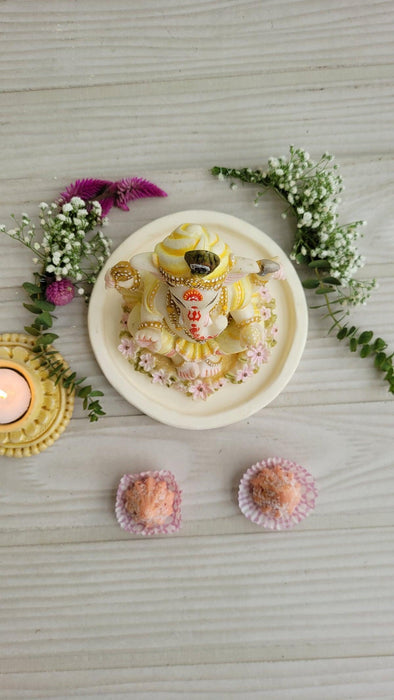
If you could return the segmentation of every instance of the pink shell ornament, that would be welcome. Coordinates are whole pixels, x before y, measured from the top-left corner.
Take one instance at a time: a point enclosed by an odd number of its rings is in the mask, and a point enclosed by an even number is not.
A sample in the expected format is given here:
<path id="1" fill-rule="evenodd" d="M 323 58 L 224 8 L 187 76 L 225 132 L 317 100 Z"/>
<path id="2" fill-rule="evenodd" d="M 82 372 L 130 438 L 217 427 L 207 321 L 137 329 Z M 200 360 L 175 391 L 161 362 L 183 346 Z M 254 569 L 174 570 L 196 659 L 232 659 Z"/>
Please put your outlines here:
<path id="1" fill-rule="evenodd" d="M 181 492 L 172 473 L 168 471 L 162 470 L 160 471 L 150 471 L 133 474 L 126 474 L 122 477 L 117 491 L 115 511 L 119 525 L 128 532 L 141 535 L 148 535 L 170 534 L 179 530 L 181 522 Z"/>
<path id="2" fill-rule="evenodd" d="M 254 523 L 267 529 L 276 530 L 290 529 L 300 522 L 313 510 L 318 492 L 314 479 L 308 471 L 296 463 L 277 457 L 272 457 L 257 463 L 248 469 L 243 476 L 240 483 L 238 497 L 239 506 L 243 514 Z"/>

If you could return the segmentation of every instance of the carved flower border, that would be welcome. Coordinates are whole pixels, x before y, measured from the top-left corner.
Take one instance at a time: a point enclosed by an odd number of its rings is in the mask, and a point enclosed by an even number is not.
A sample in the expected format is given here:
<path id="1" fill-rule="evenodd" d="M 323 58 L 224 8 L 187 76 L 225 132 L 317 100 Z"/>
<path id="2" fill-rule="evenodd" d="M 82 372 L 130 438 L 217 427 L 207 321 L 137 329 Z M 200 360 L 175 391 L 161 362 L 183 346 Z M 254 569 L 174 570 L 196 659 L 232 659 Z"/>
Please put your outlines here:
<path id="1" fill-rule="evenodd" d="M 242 384 L 259 371 L 260 367 L 268 362 L 271 354 L 271 350 L 276 344 L 278 329 L 276 323 L 277 317 L 274 312 L 276 305 L 275 300 L 264 288 L 260 306 L 266 315 L 264 324 L 266 333 L 265 342 L 247 349 L 239 354 L 232 371 L 227 373 L 215 380 L 205 381 L 198 379 L 193 381 L 181 380 L 173 373 L 156 367 L 156 358 L 154 354 L 139 347 L 134 341 L 127 329 L 128 310 L 124 307 L 119 337 L 121 341 L 117 349 L 129 362 L 133 366 L 135 371 L 145 374 L 150 378 L 152 383 L 172 388 L 196 400 L 205 400 L 211 395 L 218 391 L 229 382 L 235 384 Z"/>

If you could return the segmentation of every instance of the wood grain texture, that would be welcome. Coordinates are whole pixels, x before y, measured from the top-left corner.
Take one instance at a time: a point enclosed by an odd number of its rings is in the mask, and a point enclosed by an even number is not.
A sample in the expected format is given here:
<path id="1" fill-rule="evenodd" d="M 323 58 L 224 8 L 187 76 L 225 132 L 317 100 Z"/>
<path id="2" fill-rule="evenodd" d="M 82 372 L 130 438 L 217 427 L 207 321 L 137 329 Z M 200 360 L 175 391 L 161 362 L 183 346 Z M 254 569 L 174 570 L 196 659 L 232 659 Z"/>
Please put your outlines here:
<path id="1" fill-rule="evenodd" d="M 98 698 L 136 697 L 140 700 L 170 700 L 187 697 L 211 698 L 218 700 L 243 697 L 247 700 L 314 700 L 337 700 L 341 698 L 356 698 L 360 700 L 382 699 L 391 700 L 394 673 L 390 658 L 342 658 L 306 661 L 238 663 L 160 667 L 153 669 L 139 668 L 78 671 L 51 671 L 47 672 L 8 674 L 4 678 L 4 689 L 9 699 L 26 697 L 27 692 L 30 698 L 55 698 L 59 700 L 68 700 L 79 695 L 90 700 Z"/>
<path id="2" fill-rule="evenodd" d="M 8 575 L 2 587 L 2 606 L 6 606 L 2 624 L 4 638 L 0 658 L 2 669 L 9 673 L 36 671 L 110 667 L 125 668 L 144 666 L 148 658 L 150 666 L 185 663 L 194 664 L 289 660 L 353 656 L 382 655 L 394 652 L 392 633 L 394 614 L 392 594 L 392 566 L 382 566 L 382 562 L 392 551 L 392 528 L 359 528 L 329 532 L 292 532 L 292 553 L 287 532 L 272 536 L 238 535 L 226 538 L 216 536 L 90 544 L 88 549 L 82 545 L 23 547 L 17 560 L 13 551 L 5 550 L 2 555 L 2 568 Z M 22 586 L 20 577 L 28 569 L 29 588 Z"/>
<path id="3" fill-rule="evenodd" d="M 317 700 L 332 700 L 356 698 L 360 700 L 391 700 L 394 676 L 391 658 L 362 657 L 358 658 L 338 658 L 306 661 L 246 662 L 218 663 L 166 667 L 138 668 L 91 669 L 84 671 L 51 671 L 31 673 L 11 673 L 4 676 L 4 691 L 9 699 L 22 698 L 28 693 L 30 698 L 65 700 L 78 696 L 92 700 L 97 698 L 136 697 L 140 700 L 170 700 L 187 697 L 223 700 L 242 697 L 246 700 Z"/>
<path id="4" fill-rule="evenodd" d="M 329 3 L 300 0 L 291 3 L 269 0 L 263 3 L 253 0 L 221 0 L 214 2 L 188 0 L 163 2 L 118 0 L 110 5 L 96 0 L 86 0 L 83 4 L 73 3 L 71 11 L 67 0 L 58 0 L 54 3 L 36 2 L 33 8 L 28 0 L 16 4 L 6 0 L 1 5 L 3 44 L 9 57 L 0 74 L 4 84 L 10 90 L 25 90 L 135 82 L 146 83 L 153 81 L 165 85 L 171 77 L 179 80 L 234 76 L 239 78 L 262 72 L 268 80 L 273 74 L 321 71 L 338 68 L 343 71 L 356 66 L 364 70 L 371 66 L 388 67 L 392 58 L 391 30 L 394 19 L 393 5 L 390 1 L 353 0 L 342 3 L 338 0 Z"/>
<path id="5" fill-rule="evenodd" d="M 393 401 L 368 360 L 362 360 L 327 333 L 328 322 L 311 309 L 306 349 L 293 379 L 275 401 L 250 419 L 219 430 L 196 432 L 168 428 L 141 414 L 110 387 L 94 359 L 86 327 L 86 307 L 77 301 L 57 313 L 58 347 L 74 369 L 104 391 L 105 418 L 91 426 L 77 405 L 70 426 L 57 443 L 37 457 L 14 460 L 0 457 L 0 696 L 5 699 L 134 698 L 141 700 L 172 700 L 176 698 L 271 700 L 391 700 L 394 695 L 393 579 L 394 569 Z M 253 189 L 240 186 L 233 192 L 208 174 L 212 165 L 264 166 L 269 156 L 285 154 L 290 143 L 305 147 L 315 159 L 327 149 L 336 155 L 346 186 L 340 207 L 340 221 L 368 220 L 359 248 L 368 260 L 363 277 L 377 277 L 380 285 L 367 306 L 354 311 L 354 323 L 383 336 L 394 349 L 394 216 L 393 49 L 394 9 L 391 0 L 317 1 L 195 0 L 113 0 L 0 2 L 2 54 L 0 62 L 0 221 L 10 226 L 9 213 L 37 215 L 37 203 L 54 200 L 65 185 L 79 177 L 117 178 L 134 175 L 148 178 L 168 192 L 168 198 L 135 202 L 128 213 L 112 211 L 109 230 L 114 247 L 150 220 L 184 209 L 211 209 L 239 216 L 262 229 L 289 254 L 294 232 L 293 221 L 281 219 L 282 203 L 269 193 L 255 209 Z M 244 470 L 259 459 L 276 454 L 293 459 L 312 471 L 320 488 L 316 511 L 292 532 L 265 533 L 244 518 L 237 507 L 237 485 Z M 177 537 L 140 540 L 120 531 L 114 516 L 115 491 L 122 473 L 157 467 L 173 470 L 183 491 L 183 526 Z M 31 253 L 1 234 L 0 241 L 0 330 L 20 330 L 30 321 L 20 284 L 32 275 Z"/>
<path id="6" fill-rule="evenodd" d="M 56 446 L 45 451 L 39 459 L 27 458 L 21 462 L 3 458 L 2 475 L 3 485 L 0 501 L 0 544 L 72 541 L 77 536 L 78 540 L 129 539 L 130 535 L 120 532 L 114 517 L 115 492 L 121 475 L 149 469 L 167 468 L 174 473 L 183 491 L 184 524 L 179 537 L 203 534 L 222 534 L 253 533 L 261 537 L 261 531 L 241 515 L 237 503 L 237 487 L 243 471 L 257 461 L 277 454 L 296 461 L 311 471 L 319 483 L 320 491 L 318 512 L 298 526 L 300 530 L 328 530 L 345 527 L 394 525 L 392 504 L 392 433 L 393 409 L 384 403 L 375 403 L 372 413 L 369 404 L 359 404 L 340 406 L 264 409 L 258 415 L 232 426 L 203 433 L 165 427 L 144 416 L 109 418 L 92 427 L 84 420 L 74 421 Z"/>

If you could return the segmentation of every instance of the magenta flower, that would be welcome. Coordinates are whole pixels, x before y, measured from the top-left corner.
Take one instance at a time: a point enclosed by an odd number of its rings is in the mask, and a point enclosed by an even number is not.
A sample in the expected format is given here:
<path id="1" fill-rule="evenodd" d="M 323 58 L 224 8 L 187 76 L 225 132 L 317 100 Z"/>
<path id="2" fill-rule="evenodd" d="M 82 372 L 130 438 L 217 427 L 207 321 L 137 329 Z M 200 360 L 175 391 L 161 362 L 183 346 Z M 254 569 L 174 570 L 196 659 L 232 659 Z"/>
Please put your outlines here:
<path id="1" fill-rule="evenodd" d="M 73 284 L 68 278 L 64 278 L 58 281 L 54 281 L 47 286 L 45 292 L 46 299 L 53 304 L 57 306 L 62 306 L 67 304 L 73 300 L 75 293 L 75 289 Z"/>
<path id="2" fill-rule="evenodd" d="M 86 203 L 95 200 L 101 203 L 102 211 L 102 216 L 106 216 L 112 207 L 115 206 L 125 211 L 129 211 L 128 202 L 138 199 L 150 197 L 164 197 L 168 195 L 150 181 L 137 177 L 123 179 L 115 182 L 105 180 L 88 178 L 88 179 L 77 180 L 69 185 L 66 189 L 60 196 L 59 204 L 62 205 L 68 202 L 75 196 L 82 198 Z"/>

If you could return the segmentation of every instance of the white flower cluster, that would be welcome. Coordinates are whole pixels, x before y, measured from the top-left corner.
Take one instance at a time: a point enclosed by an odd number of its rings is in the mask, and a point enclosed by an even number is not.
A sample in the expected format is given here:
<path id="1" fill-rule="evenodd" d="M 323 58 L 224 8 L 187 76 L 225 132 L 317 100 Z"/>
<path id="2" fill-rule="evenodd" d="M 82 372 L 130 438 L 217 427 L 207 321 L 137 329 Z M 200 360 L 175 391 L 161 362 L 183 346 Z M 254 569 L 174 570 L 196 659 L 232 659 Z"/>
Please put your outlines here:
<path id="1" fill-rule="evenodd" d="M 360 235 L 359 229 L 366 222 L 358 221 L 342 226 L 338 225 L 337 207 L 341 201 L 340 194 L 343 189 L 342 177 L 336 172 L 337 166 L 327 167 L 334 157 L 326 152 L 317 163 L 311 160 L 309 154 L 302 149 L 296 149 L 290 146 L 290 157 L 269 158 L 267 172 L 262 173 L 263 179 L 272 186 L 286 199 L 297 218 L 297 232 L 294 245 L 290 257 L 299 262 L 309 263 L 320 260 L 327 262 L 328 274 L 335 278 L 341 285 L 349 287 L 350 294 L 346 298 L 347 302 L 354 305 L 365 302 L 376 282 L 365 282 L 354 280 L 353 276 L 365 263 L 364 257 L 358 254 L 354 242 Z M 286 218 L 287 212 L 282 215 Z"/>
<path id="2" fill-rule="evenodd" d="M 22 214 L 22 223 L 16 228 L 7 232 L 11 237 L 15 238 L 31 249 L 36 254 L 32 261 L 43 265 L 43 272 L 57 280 L 64 278 L 69 278 L 78 283 L 94 283 L 105 261 L 110 255 L 110 240 L 97 227 L 102 224 L 102 212 L 100 203 L 95 201 L 87 208 L 85 201 L 78 197 L 73 197 L 71 201 L 60 206 L 55 203 L 49 205 L 43 201 L 39 206 L 40 212 L 40 222 L 43 232 L 41 241 L 34 240 L 36 236 L 35 226 L 26 214 Z M 81 287 L 78 291 L 82 295 L 85 291 Z"/>

